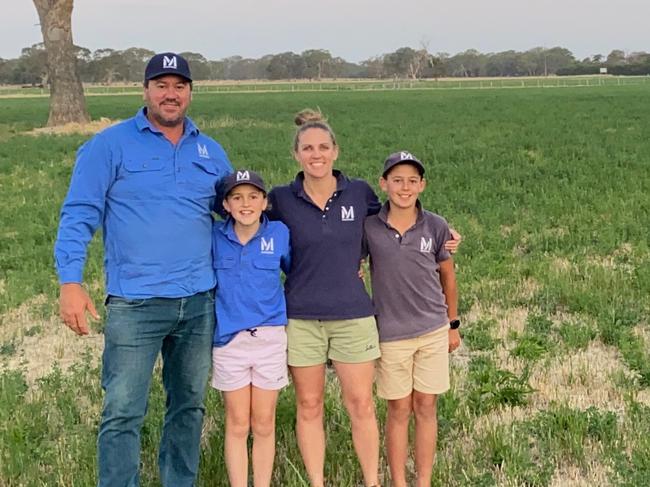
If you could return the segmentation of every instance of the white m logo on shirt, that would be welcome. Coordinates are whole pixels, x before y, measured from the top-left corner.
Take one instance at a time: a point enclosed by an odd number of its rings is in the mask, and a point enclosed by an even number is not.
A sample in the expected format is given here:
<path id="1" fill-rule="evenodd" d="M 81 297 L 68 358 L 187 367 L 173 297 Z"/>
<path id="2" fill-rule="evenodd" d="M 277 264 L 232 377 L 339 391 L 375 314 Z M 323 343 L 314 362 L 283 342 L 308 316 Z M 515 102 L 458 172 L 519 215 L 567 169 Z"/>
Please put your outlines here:
<path id="1" fill-rule="evenodd" d="M 209 154 L 206 145 L 202 145 L 198 143 L 197 142 L 198 155 L 202 158 L 209 158 Z"/>
<path id="2" fill-rule="evenodd" d="M 341 208 L 341 220 L 344 221 L 354 221 L 355 219 L 354 212 L 354 208 L 355 207 L 351 206 L 347 208 L 343 206 Z"/>
<path id="3" fill-rule="evenodd" d="M 177 58 L 174 56 L 170 57 L 164 56 L 163 59 L 163 68 L 168 69 L 176 69 L 177 67 Z"/>
<path id="4" fill-rule="evenodd" d="M 260 250 L 262 254 L 273 254 L 274 252 L 274 240 L 272 236 L 267 242 L 263 236 L 261 239 L 261 250 Z"/>
<path id="5" fill-rule="evenodd" d="M 420 251 L 423 252 L 427 253 L 431 253 L 432 249 L 432 238 L 428 238 L 422 237 L 421 240 L 420 247 Z"/>
<path id="6" fill-rule="evenodd" d="M 247 171 L 237 171 L 236 176 L 236 181 L 245 181 L 250 180 L 250 175 L 249 171 L 245 170 Z"/>

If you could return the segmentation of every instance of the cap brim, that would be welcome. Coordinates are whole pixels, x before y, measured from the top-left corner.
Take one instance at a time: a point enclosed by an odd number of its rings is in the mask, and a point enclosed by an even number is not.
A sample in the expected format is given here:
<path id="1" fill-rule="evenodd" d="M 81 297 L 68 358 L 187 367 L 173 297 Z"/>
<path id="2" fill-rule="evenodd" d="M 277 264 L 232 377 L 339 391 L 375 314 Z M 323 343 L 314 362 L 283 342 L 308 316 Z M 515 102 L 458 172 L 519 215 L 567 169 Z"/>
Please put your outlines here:
<path id="1" fill-rule="evenodd" d="M 145 81 L 149 81 L 166 75 L 173 75 L 181 77 L 191 82 L 194 81 L 189 77 L 184 74 L 167 69 L 162 71 L 161 71 L 151 74 L 147 77 L 146 76 Z"/>

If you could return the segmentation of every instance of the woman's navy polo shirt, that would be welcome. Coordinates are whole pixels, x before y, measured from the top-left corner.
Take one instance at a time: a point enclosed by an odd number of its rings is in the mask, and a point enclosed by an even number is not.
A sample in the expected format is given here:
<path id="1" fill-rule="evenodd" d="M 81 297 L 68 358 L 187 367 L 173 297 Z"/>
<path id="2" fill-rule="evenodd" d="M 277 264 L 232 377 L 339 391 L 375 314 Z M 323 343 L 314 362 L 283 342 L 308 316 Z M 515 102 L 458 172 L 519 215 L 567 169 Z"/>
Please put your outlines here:
<path id="1" fill-rule="evenodd" d="M 374 315 L 372 303 L 365 289 L 364 282 L 358 276 L 359 265 L 362 254 L 363 223 L 366 216 L 377 213 L 382 206 L 372 188 L 363 180 L 349 179 L 338 171 L 334 171 L 338 186 L 322 211 L 303 190 L 304 175 L 301 171 L 290 185 L 274 188 L 269 194 L 270 209 L 268 218 L 281 221 L 289 227 L 291 237 L 292 265 L 285 282 L 285 291 L 288 317 L 299 319 L 341 320 Z"/>

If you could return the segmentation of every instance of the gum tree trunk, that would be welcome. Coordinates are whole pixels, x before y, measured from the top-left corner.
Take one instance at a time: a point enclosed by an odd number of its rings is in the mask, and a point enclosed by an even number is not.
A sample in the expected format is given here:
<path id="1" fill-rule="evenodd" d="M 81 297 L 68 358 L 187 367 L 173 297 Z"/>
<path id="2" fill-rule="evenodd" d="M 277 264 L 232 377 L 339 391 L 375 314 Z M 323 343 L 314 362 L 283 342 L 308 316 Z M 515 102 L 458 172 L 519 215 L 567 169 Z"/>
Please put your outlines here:
<path id="1" fill-rule="evenodd" d="M 50 110 L 47 125 L 52 126 L 62 125 L 70 122 L 85 123 L 91 121 L 86 108 L 82 84 L 77 72 L 77 65 L 72 38 L 71 23 L 73 0 L 33 0 L 39 16 L 42 34 L 47 54 L 48 77 L 50 85 Z"/>

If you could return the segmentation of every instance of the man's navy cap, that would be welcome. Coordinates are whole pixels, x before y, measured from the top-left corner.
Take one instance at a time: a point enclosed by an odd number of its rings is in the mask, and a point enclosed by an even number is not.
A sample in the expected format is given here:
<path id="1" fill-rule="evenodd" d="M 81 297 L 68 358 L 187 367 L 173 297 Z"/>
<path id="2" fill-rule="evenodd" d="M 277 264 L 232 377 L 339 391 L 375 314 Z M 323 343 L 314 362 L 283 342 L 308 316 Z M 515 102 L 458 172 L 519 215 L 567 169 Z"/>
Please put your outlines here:
<path id="1" fill-rule="evenodd" d="M 257 188 L 266 194 L 267 193 L 263 179 L 256 173 L 250 170 L 237 170 L 224 178 L 222 185 L 222 193 L 225 197 L 236 187 L 243 184 L 249 184 Z"/>
<path id="2" fill-rule="evenodd" d="M 384 166 L 383 170 L 382 177 L 386 177 L 387 173 L 395 166 L 399 164 L 406 163 L 410 164 L 416 167 L 420 175 L 423 176 L 425 172 L 425 168 L 423 164 L 414 156 L 410 152 L 406 151 L 399 151 L 401 152 L 396 152 L 388 156 L 384 162 Z"/>
<path id="3" fill-rule="evenodd" d="M 188 63 L 183 57 L 177 54 L 169 52 L 154 55 L 149 61 L 145 69 L 145 81 L 148 81 L 164 75 L 177 75 L 187 79 L 188 81 L 192 81 L 190 70 Z"/>

